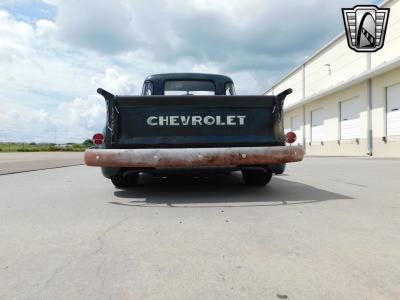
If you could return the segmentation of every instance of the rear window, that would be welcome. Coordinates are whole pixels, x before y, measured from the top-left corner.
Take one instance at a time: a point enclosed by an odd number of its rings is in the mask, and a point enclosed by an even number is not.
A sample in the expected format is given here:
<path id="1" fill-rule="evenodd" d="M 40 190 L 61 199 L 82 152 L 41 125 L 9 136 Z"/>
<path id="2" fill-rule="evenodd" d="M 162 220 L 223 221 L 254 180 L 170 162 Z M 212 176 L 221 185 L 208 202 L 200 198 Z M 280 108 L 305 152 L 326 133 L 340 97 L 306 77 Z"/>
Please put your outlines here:
<path id="1" fill-rule="evenodd" d="M 234 84 L 231 82 L 227 83 L 225 85 L 225 94 L 228 95 L 232 96 L 235 95 L 235 91 Z"/>
<path id="2" fill-rule="evenodd" d="M 149 96 L 154 94 L 154 92 L 153 83 L 151 82 L 145 82 L 143 86 L 142 95 L 145 96 Z"/>
<path id="3" fill-rule="evenodd" d="M 169 81 L 166 81 L 164 87 L 164 95 L 215 95 L 215 85 L 212 81 L 188 80 L 173 80 Z"/>

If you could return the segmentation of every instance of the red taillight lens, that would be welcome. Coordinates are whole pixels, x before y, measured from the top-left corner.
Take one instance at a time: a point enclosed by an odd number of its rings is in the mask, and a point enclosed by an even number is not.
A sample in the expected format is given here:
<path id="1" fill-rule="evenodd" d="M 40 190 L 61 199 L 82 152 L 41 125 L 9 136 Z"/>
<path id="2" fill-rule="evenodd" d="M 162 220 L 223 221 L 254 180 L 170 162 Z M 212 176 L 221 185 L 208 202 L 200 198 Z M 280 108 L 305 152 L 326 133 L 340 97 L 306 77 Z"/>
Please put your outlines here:
<path id="1" fill-rule="evenodd" d="M 98 133 L 94 135 L 93 138 L 92 138 L 95 145 L 99 145 L 103 144 L 104 139 L 104 135 L 100 133 Z"/>
<path id="2" fill-rule="evenodd" d="M 297 138 L 296 134 L 293 132 L 288 132 L 286 135 L 286 139 L 287 143 L 291 144 L 295 142 Z"/>
<path id="3" fill-rule="evenodd" d="M 104 138 L 103 134 L 99 133 L 98 133 L 93 136 L 93 140 L 104 140 Z"/>

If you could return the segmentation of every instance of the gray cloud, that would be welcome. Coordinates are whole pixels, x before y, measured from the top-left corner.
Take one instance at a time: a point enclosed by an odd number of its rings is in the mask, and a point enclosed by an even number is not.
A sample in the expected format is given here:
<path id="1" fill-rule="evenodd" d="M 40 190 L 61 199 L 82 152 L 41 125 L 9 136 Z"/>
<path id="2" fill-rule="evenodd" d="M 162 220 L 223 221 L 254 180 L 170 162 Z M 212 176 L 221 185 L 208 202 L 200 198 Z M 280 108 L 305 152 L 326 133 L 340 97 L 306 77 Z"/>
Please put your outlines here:
<path id="1" fill-rule="evenodd" d="M 131 50 L 140 46 L 138 43 L 138 35 L 136 34 L 132 18 L 124 6 L 118 1 L 109 0 L 95 1 L 86 1 L 73 0 L 69 1 L 61 1 L 58 7 L 58 14 L 56 20 L 56 24 L 59 29 L 59 38 L 73 46 L 77 47 L 90 49 L 102 54 L 110 55 Z"/>
<path id="2" fill-rule="evenodd" d="M 187 1 L 169 0 L 133 1 L 124 0 L 84 1 L 60 1 L 56 23 L 60 29 L 60 38 L 71 45 L 87 48 L 104 55 L 116 55 L 132 51 L 141 50 L 149 52 L 156 62 L 175 65 L 185 58 L 196 64 L 214 63 L 221 72 L 232 73 L 246 71 L 252 72 L 264 70 L 272 76 L 281 75 L 332 38 L 342 30 L 341 7 L 353 6 L 357 1 L 340 0 L 336 1 L 318 1 L 314 0 L 298 1 L 259 0 L 243 1 Z"/>

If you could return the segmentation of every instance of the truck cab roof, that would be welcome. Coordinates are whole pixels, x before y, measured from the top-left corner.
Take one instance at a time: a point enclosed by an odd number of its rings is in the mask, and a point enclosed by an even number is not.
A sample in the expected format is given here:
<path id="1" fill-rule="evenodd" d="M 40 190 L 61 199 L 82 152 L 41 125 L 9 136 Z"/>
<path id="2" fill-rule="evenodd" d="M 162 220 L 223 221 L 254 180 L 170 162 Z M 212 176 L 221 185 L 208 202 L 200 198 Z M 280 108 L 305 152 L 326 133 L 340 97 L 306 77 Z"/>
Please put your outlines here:
<path id="1" fill-rule="evenodd" d="M 150 80 L 154 82 L 160 80 L 160 81 L 171 80 L 207 80 L 227 82 L 233 82 L 231 78 L 227 76 L 223 75 L 216 74 L 198 73 L 166 73 L 162 74 L 157 74 L 151 75 L 146 78 L 146 81 Z"/>
<path id="2" fill-rule="evenodd" d="M 215 87 L 215 95 L 225 95 L 226 89 L 226 84 L 233 84 L 232 80 L 229 76 L 215 74 L 197 73 L 166 73 L 164 74 L 157 74 L 151 75 L 146 78 L 144 84 L 144 88 L 148 83 L 152 83 L 153 95 L 163 95 L 164 93 L 165 82 L 170 81 L 210 81 L 214 83 Z"/>

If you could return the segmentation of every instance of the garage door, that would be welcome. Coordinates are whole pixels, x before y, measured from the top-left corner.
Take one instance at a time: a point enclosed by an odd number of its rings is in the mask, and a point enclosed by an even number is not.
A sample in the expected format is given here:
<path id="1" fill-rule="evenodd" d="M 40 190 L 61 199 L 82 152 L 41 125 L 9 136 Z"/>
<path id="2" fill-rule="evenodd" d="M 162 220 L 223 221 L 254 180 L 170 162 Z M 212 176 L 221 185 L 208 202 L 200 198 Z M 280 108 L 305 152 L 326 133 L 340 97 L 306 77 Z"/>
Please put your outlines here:
<path id="1" fill-rule="evenodd" d="M 340 139 L 351 139 L 360 138 L 361 131 L 360 114 L 360 101 L 359 97 L 357 97 L 352 99 L 340 102 Z"/>
<path id="2" fill-rule="evenodd" d="M 400 84 L 398 84 L 387 88 L 387 136 L 400 135 Z"/>
<path id="3" fill-rule="evenodd" d="M 303 135 L 302 124 L 302 120 L 301 116 L 295 116 L 297 117 L 292 117 L 291 122 L 291 131 L 295 133 L 297 137 L 297 139 L 296 143 L 301 144 L 303 143 Z"/>
<path id="4" fill-rule="evenodd" d="M 315 110 L 311 112 L 311 141 L 324 141 L 325 137 L 324 126 L 324 111 L 322 107 L 321 109 Z"/>

